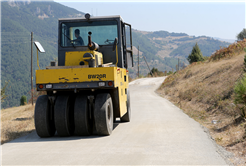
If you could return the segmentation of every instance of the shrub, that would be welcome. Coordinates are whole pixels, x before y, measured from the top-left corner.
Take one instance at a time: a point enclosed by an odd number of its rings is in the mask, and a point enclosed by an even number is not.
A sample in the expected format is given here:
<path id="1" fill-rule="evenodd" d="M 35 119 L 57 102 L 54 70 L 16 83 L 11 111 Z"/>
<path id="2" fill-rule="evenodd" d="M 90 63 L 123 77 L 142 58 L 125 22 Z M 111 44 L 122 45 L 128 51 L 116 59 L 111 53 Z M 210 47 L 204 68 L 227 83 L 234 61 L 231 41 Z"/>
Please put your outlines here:
<path id="1" fill-rule="evenodd" d="M 7 96 L 5 92 L 6 92 L 6 89 L 8 85 L 9 81 L 5 81 L 5 84 L 1 90 L 1 101 L 2 103 Z"/>
<path id="2" fill-rule="evenodd" d="M 235 96 L 234 102 L 241 111 L 241 116 L 245 118 L 246 118 L 246 75 L 244 75 L 244 76 L 241 80 L 236 83 L 234 88 Z"/>
<path id="3" fill-rule="evenodd" d="M 151 70 L 151 72 L 153 76 L 157 77 L 158 76 L 163 76 L 166 74 L 162 72 L 157 69 L 158 68 L 153 67 Z M 149 73 L 148 74 L 149 77 L 151 74 Z"/>
<path id="4" fill-rule="evenodd" d="M 243 69 L 245 73 L 246 71 L 246 56 L 245 54 L 244 61 L 244 69 Z M 244 49 L 245 53 L 246 51 L 246 46 Z"/>
<path id="5" fill-rule="evenodd" d="M 24 95 L 23 95 L 20 100 L 20 105 L 26 105 L 27 103 L 27 97 Z"/>

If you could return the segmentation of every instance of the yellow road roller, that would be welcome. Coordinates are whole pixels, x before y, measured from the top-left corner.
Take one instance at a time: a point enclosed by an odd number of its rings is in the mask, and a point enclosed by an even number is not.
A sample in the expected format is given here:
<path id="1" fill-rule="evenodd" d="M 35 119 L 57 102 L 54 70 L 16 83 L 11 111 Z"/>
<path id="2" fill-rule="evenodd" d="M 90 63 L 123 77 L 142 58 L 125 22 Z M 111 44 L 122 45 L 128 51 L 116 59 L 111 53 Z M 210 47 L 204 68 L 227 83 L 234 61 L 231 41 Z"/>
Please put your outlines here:
<path id="1" fill-rule="evenodd" d="M 52 137 L 56 132 L 60 136 L 69 136 L 73 135 L 86 136 L 97 133 L 99 135 L 106 136 L 111 134 L 113 129 L 113 124 L 118 117 L 123 122 L 130 122 L 131 115 L 130 100 L 130 96 L 128 88 L 128 68 L 133 66 L 132 38 L 131 25 L 124 22 L 121 16 L 91 17 L 88 13 L 82 18 L 71 18 L 59 19 L 58 24 L 58 64 L 52 62 L 44 69 L 36 70 L 36 87 L 37 91 L 46 91 L 47 95 L 39 96 L 36 102 L 35 109 L 35 116 L 34 116 L 36 132 L 41 137 Z"/>

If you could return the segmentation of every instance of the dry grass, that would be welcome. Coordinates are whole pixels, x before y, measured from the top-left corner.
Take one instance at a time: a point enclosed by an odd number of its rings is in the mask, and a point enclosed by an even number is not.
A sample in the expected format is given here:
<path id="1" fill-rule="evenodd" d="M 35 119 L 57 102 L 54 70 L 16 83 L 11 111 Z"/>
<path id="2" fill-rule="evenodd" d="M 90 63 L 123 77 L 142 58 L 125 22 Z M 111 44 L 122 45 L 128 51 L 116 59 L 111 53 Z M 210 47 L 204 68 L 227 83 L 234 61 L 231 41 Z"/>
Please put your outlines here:
<path id="1" fill-rule="evenodd" d="M 238 54 L 215 61 L 194 63 L 190 65 L 186 68 L 166 78 L 166 79 L 157 92 L 171 101 L 181 108 L 184 112 L 210 130 L 210 134 L 218 144 L 223 146 L 228 150 L 234 153 L 243 160 L 244 164 L 246 164 L 246 124 L 244 119 L 240 118 L 239 111 L 233 103 L 234 97 L 234 86 L 236 81 L 242 76 L 243 70 L 243 65 L 245 52 L 240 51 Z"/>
<path id="2" fill-rule="evenodd" d="M 237 42 L 232 44 L 225 48 L 221 48 L 220 50 L 216 50 L 216 52 L 212 55 L 211 56 L 209 59 L 209 61 L 217 60 L 227 57 L 231 57 L 238 54 L 239 52 L 243 51 L 243 50 L 246 46 L 246 39 L 245 39 L 241 41 L 239 41 Z"/>
<path id="3" fill-rule="evenodd" d="M 33 106 L 29 104 L 24 106 L 10 108 L 1 110 L 1 144 L 5 143 L 24 135 L 33 131 L 34 129 L 34 106 Z"/>

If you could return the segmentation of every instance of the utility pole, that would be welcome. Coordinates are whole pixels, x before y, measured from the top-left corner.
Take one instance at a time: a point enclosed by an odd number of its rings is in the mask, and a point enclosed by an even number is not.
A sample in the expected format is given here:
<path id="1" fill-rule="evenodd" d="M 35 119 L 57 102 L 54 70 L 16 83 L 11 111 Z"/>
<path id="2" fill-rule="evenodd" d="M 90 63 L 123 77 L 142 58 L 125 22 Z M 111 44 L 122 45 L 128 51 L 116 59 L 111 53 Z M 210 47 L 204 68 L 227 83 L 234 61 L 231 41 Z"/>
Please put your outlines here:
<path id="1" fill-rule="evenodd" d="M 138 47 L 138 79 L 139 77 L 139 45 Z"/>
<path id="2" fill-rule="evenodd" d="M 33 106 L 33 53 L 32 55 L 33 51 L 33 32 L 31 32 L 31 92 L 32 104 Z"/>
<path id="3" fill-rule="evenodd" d="M 144 55 L 143 56 L 145 61 L 147 65 L 151 75 L 152 77 L 153 75 L 150 69 L 148 64 Z"/>

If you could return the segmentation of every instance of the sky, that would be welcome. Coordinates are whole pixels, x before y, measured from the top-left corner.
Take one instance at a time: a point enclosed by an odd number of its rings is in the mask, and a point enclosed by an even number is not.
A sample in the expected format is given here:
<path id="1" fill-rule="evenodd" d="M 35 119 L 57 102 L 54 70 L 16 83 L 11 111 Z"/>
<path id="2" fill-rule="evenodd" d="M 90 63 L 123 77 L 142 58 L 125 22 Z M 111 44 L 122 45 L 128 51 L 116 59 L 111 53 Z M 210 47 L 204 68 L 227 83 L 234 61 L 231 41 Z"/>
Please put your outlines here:
<path id="1" fill-rule="evenodd" d="M 246 0 L 236 0 L 232 1 L 226 0 L 213 0 L 215 1 L 203 0 L 202 1 L 194 0 L 184 1 L 180 0 L 169 1 L 165 0 L 152 0 L 154 1 L 145 0 L 123 1 L 109 0 L 105 2 L 93 0 L 87 1 L 69 0 L 54 0 L 57 2 L 85 13 L 89 13 L 94 16 L 100 16 L 121 15 L 124 21 L 131 24 L 133 29 L 144 31 L 158 31 L 162 30 L 170 32 L 183 33 L 193 36 L 204 36 L 216 37 L 224 39 L 229 39 L 236 40 L 236 35 L 246 28 L 246 20 L 245 22 L 246 15 L 245 11 L 246 5 Z"/>

